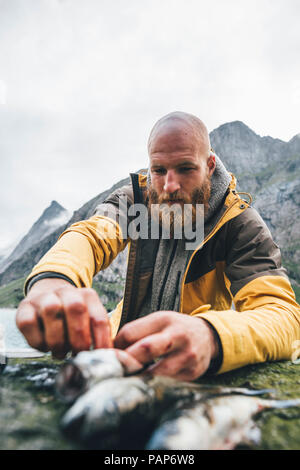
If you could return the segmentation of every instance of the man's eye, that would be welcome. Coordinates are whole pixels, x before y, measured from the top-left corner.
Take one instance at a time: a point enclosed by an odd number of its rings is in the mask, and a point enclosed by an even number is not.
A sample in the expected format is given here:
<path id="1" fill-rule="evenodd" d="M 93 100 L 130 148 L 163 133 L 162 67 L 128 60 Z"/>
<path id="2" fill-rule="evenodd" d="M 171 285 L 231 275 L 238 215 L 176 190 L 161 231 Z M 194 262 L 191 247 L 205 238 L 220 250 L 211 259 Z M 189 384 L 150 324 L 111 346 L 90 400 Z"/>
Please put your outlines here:
<path id="1" fill-rule="evenodd" d="M 153 173 L 158 174 L 164 174 L 165 172 L 166 171 L 162 168 L 159 168 L 152 170 Z"/>
<path id="2" fill-rule="evenodd" d="M 194 169 L 191 167 L 181 167 L 179 170 L 179 172 L 184 172 L 182 173 L 188 172 Z"/>

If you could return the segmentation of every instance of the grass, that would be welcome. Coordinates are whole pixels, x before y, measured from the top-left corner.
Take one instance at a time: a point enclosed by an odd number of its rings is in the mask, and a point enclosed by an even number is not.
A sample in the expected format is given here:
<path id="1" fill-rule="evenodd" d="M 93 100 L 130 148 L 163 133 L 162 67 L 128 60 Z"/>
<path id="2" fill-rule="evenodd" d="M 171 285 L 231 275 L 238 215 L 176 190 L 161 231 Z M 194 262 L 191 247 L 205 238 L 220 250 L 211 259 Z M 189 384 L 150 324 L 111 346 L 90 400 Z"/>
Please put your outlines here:
<path id="1" fill-rule="evenodd" d="M 295 293 L 297 302 L 300 304 L 300 286 L 294 286 L 296 285 L 292 286 Z"/>
<path id="2" fill-rule="evenodd" d="M 6 285 L 0 287 L 0 307 L 11 308 L 16 308 L 23 298 L 24 298 L 23 293 L 23 288 L 26 277 L 24 277 L 17 280 L 13 281 Z"/>
<path id="3" fill-rule="evenodd" d="M 95 289 L 102 300 L 105 306 L 108 311 L 112 311 L 116 306 L 121 299 L 123 295 L 124 286 L 120 283 L 99 282 L 95 281 L 93 284 L 93 288 Z M 19 304 L 23 298 L 23 288 L 26 277 L 24 277 L 8 284 L 4 286 L 0 287 L 0 308 L 17 308 Z M 300 286 L 293 285 L 293 287 L 296 297 L 298 303 L 300 303 Z M 288 263 L 285 263 L 285 267 L 289 269 Z"/>
<path id="4" fill-rule="evenodd" d="M 103 281 L 94 281 L 93 286 L 102 300 L 107 310 L 110 311 L 114 309 L 122 297 L 124 288 L 123 284 L 119 283 L 111 283 Z M 17 280 L 11 282 L 6 285 L 0 287 L 0 308 L 17 308 L 19 304 L 24 297 L 23 294 L 23 289 L 26 276 Z"/>
<path id="5" fill-rule="evenodd" d="M 109 312 L 115 309 L 118 303 L 122 299 L 124 288 L 124 284 L 116 282 L 112 283 L 106 282 L 102 280 L 101 282 L 94 280 L 92 287 L 95 289 L 102 301 L 105 307 Z"/>
<path id="6" fill-rule="evenodd" d="M 296 282 L 298 282 L 299 284 L 300 276 L 300 269 L 299 265 L 286 259 L 286 257 L 284 257 L 283 262 L 283 267 L 287 269 L 289 277 L 296 280 Z M 299 302 L 299 297 L 298 300 Z"/>

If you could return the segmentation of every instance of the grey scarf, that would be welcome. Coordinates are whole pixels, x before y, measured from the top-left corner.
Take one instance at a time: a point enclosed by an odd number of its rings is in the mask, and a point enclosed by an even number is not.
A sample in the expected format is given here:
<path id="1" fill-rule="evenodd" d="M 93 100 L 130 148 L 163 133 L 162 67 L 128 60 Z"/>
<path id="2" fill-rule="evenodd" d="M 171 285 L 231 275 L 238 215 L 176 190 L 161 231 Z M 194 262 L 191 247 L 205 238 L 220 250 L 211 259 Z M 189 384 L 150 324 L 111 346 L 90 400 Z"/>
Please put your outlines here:
<path id="1" fill-rule="evenodd" d="M 193 251 L 185 249 L 186 239 L 176 240 L 165 240 L 161 239 L 157 253 L 152 282 L 141 309 L 140 317 L 159 310 L 169 310 L 178 311 L 180 299 L 180 288 L 186 267 Z M 205 217 L 205 233 L 209 232 L 210 225 L 213 225 L 213 219 L 221 205 L 223 204 L 226 192 L 231 181 L 231 177 L 220 159 L 216 155 L 216 167 L 211 179 L 211 193 L 209 201 L 209 208 Z M 148 172 L 148 182 L 150 182 L 150 176 Z"/>

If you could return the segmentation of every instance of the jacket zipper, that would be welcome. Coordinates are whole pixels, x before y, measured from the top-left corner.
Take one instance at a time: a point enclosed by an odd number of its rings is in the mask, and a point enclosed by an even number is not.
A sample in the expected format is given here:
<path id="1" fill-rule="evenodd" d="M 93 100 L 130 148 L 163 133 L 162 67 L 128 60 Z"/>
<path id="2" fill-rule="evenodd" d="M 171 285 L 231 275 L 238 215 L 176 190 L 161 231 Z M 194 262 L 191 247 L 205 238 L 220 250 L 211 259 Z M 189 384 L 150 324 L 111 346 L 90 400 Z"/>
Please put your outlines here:
<path id="1" fill-rule="evenodd" d="M 205 238 L 201 244 L 197 248 L 193 253 L 189 261 L 183 277 L 180 295 L 180 306 L 179 310 L 182 314 L 183 295 L 183 291 L 185 283 L 185 281 L 190 265 L 194 257 L 194 256 L 199 249 L 204 246 L 204 245 L 221 227 L 221 223 L 224 218 L 228 212 L 234 205 L 242 203 L 240 199 L 236 199 L 236 200 L 231 203 L 231 204 L 226 210 L 217 224 Z"/>

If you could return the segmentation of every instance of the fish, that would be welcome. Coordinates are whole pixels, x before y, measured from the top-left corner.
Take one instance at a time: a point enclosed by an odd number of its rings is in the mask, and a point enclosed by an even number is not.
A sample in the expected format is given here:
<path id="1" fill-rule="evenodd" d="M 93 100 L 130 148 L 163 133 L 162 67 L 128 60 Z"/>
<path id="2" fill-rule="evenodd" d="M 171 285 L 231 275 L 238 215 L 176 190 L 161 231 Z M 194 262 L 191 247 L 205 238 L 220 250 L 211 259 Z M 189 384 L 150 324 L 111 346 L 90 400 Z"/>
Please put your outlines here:
<path id="1" fill-rule="evenodd" d="M 120 360 L 115 350 L 109 349 L 98 349 L 90 351 L 84 351 L 79 353 L 73 358 L 69 360 L 61 367 L 56 379 L 56 391 L 59 398 L 66 403 L 74 403 L 78 397 L 85 393 L 98 383 L 111 378 L 116 378 L 134 375 L 135 376 L 145 374 L 145 380 L 149 382 L 151 374 L 147 374 L 147 365 L 137 373 L 132 374 L 128 372 Z M 163 389 L 173 394 L 177 398 L 181 398 L 189 391 L 193 390 L 194 395 L 197 390 L 201 390 L 201 396 L 206 390 L 209 395 L 216 394 L 241 393 L 249 395 L 254 395 L 258 393 L 270 393 L 273 391 L 268 389 L 258 391 L 245 388 L 240 388 L 206 385 L 208 384 L 199 384 L 192 382 L 184 382 L 184 388 L 182 388 L 181 382 L 166 377 L 157 382 L 155 378 L 153 383 L 157 389 L 161 383 Z"/>
<path id="2" fill-rule="evenodd" d="M 300 399 L 288 400 L 270 400 L 257 397 L 237 396 L 212 397 L 204 402 L 185 404 L 179 403 L 176 407 L 165 414 L 144 448 L 148 450 L 231 450 L 242 444 L 250 446 L 259 444 L 261 436 L 260 430 L 252 419 L 264 410 L 300 406 Z"/>
<path id="3" fill-rule="evenodd" d="M 154 376 L 147 373 L 126 376 L 122 365 L 116 366 L 117 358 L 112 351 L 96 350 L 78 354 L 72 362 L 63 367 L 56 382 L 59 388 L 59 394 L 67 403 L 76 398 L 74 403 L 65 414 L 61 422 L 61 430 L 70 437 L 79 441 L 91 448 L 101 449 L 116 448 L 144 448 L 151 435 L 165 411 L 175 406 L 178 402 L 183 400 L 188 403 L 203 401 L 215 396 L 233 395 L 235 394 L 251 396 L 272 392 L 268 389 L 260 390 L 253 390 L 245 388 L 227 387 L 191 382 L 181 382 L 170 377 Z"/>
<path id="4" fill-rule="evenodd" d="M 130 374 L 122 364 L 113 349 L 101 349 L 80 353 L 61 368 L 56 381 L 58 393 L 62 400 L 71 405 L 61 420 L 61 429 L 64 434 L 91 449 L 161 449 L 169 450 L 186 449 L 231 449 L 241 442 L 259 442 L 259 431 L 252 418 L 264 409 L 300 406 L 300 400 L 279 400 L 271 399 L 274 390 L 266 389 L 257 390 L 243 387 L 230 387 L 192 382 L 184 382 L 168 377 L 152 375 L 145 370 Z M 261 398 L 260 395 L 268 395 L 269 398 Z"/>
<path id="5" fill-rule="evenodd" d="M 72 403 L 81 395 L 93 387 L 97 383 L 110 378 L 123 377 L 125 373 L 125 369 L 117 357 L 114 349 L 98 349 L 90 351 L 83 351 L 79 353 L 73 358 L 67 361 L 61 368 L 59 373 L 56 378 L 56 392 L 59 398 L 66 403 Z"/>

